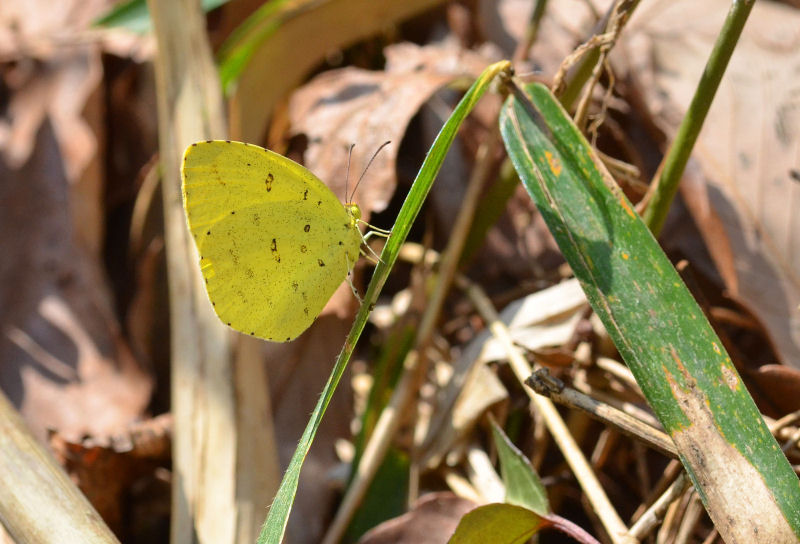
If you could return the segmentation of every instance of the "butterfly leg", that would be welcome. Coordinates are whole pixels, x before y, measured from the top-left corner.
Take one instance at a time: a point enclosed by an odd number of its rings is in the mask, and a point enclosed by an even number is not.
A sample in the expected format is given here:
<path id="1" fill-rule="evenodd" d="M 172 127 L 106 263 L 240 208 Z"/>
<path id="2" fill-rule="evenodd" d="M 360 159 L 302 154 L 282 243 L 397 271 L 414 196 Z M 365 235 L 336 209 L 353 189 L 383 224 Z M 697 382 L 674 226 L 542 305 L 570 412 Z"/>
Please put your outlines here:
<path id="1" fill-rule="evenodd" d="M 385 238 L 388 238 L 392 231 L 386 231 L 382 229 L 378 229 L 367 223 L 365 224 L 372 228 L 377 230 L 371 230 L 366 233 L 362 235 L 362 241 L 363 245 L 367 248 L 368 253 L 362 249 L 361 252 L 363 255 L 367 256 L 369 254 L 377 260 L 372 263 L 377 265 L 377 262 L 382 262 L 379 256 L 372 249 L 368 244 L 368 241 L 371 236 L 377 236 Z"/>
<path id="2" fill-rule="evenodd" d="M 362 248 L 360 251 L 364 256 L 368 257 L 373 264 L 377 264 L 378 262 L 382 262 L 379 255 L 376 254 L 372 249 L 366 242 L 366 238 L 364 238 L 364 246 L 368 250 L 365 252 Z M 376 259 L 373 262 L 372 258 Z"/>
<path id="3" fill-rule="evenodd" d="M 362 223 L 371 229 L 364 235 L 366 239 L 367 237 L 374 235 L 381 236 L 385 238 L 388 238 L 392 231 L 379 228 L 364 221 L 358 218 L 358 223 Z"/>
<path id="4" fill-rule="evenodd" d="M 345 253 L 346 266 L 348 271 L 346 276 L 346 280 L 348 283 L 355 297 L 359 301 L 360 305 L 364 303 L 360 296 L 357 289 L 354 284 L 352 280 L 352 274 L 354 267 L 355 263 L 350 263 L 349 257 L 347 253 Z"/>

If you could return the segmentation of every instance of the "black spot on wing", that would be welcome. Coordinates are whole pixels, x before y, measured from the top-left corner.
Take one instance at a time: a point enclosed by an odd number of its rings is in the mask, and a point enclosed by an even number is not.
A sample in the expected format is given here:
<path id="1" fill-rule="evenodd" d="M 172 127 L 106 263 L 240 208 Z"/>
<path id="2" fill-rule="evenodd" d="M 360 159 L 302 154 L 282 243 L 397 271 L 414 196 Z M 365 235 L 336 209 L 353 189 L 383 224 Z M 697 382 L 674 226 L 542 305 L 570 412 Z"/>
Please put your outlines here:
<path id="1" fill-rule="evenodd" d="M 275 261 L 279 263 L 281 262 L 277 247 L 277 242 L 275 238 L 273 238 L 271 244 L 270 249 L 272 254 Z"/>

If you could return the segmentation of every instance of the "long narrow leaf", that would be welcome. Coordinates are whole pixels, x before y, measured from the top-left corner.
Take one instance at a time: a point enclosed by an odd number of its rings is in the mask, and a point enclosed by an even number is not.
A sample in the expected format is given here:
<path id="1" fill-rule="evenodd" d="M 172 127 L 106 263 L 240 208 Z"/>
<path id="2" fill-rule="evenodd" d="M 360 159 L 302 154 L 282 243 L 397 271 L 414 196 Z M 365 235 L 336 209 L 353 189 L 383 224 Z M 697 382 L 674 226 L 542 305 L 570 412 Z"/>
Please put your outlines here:
<path id="1" fill-rule="evenodd" d="M 516 169 L 592 304 L 662 423 L 672 437 L 683 462 L 715 524 L 726 541 L 757 542 L 793 542 L 800 534 L 800 488 L 797 477 L 770 433 L 716 334 L 652 235 L 547 87 L 534 85 L 527 88 L 528 96 L 518 89 L 503 108 L 500 124 L 505 144 Z"/>
<path id="2" fill-rule="evenodd" d="M 453 141 L 461 124 L 498 74 L 509 70 L 510 64 L 507 60 L 488 66 L 463 97 L 437 136 L 408 194 L 385 246 L 361 307 L 325 387 L 287 469 L 258 540 L 259 544 L 280 542 L 284 534 L 292 504 L 296 494 L 301 468 L 326 409 L 344 371 L 357 341 L 367 321 L 368 316 L 397 258 L 401 245 L 405 240 Z"/>

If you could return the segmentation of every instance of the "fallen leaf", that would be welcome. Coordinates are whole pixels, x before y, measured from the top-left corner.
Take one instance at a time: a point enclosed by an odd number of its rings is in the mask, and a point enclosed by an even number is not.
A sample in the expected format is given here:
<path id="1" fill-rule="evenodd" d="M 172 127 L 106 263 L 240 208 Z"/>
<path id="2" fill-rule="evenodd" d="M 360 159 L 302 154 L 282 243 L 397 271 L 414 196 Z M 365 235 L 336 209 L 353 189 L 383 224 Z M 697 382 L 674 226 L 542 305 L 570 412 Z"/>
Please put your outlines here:
<path id="1" fill-rule="evenodd" d="M 171 442 L 172 420 L 170 413 L 128 426 L 112 435 L 86 437 L 76 442 L 69 441 L 56 432 L 50 436 L 48 442 L 51 450 L 56 458 L 98 511 L 106 523 L 119 535 L 123 529 L 124 517 L 123 511 L 132 487 L 137 480 L 155 471 L 157 467 L 165 465 L 171 458 Z"/>
<path id="2" fill-rule="evenodd" d="M 465 51 L 453 46 L 434 45 L 421 47 L 411 44 L 398 44 L 385 49 L 386 66 L 384 71 L 370 71 L 354 68 L 347 68 L 325 72 L 294 93 L 290 105 L 290 116 L 293 134 L 306 134 L 309 143 L 304 158 L 305 165 L 328 184 L 335 193 L 344 199 L 349 147 L 355 143 L 350 166 L 350 190 L 372 155 L 386 140 L 393 143 L 379 153 L 370 167 L 369 182 L 361 185 L 355 197 L 367 217 L 370 212 L 384 210 L 395 190 L 397 153 L 409 122 L 423 104 L 440 89 L 460 77 L 475 77 L 491 60 L 473 52 Z"/>
<path id="3" fill-rule="evenodd" d="M 28 160 L 20 169 L 11 169 L 0 161 L 0 198 L 4 209 L 0 217 L 0 236 L 4 241 L 4 257 L 0 262 L 0 341 L 0 386 L 19 410 L 38 438 L 44 441 L 46 429 L 56 429 L 71 441 L 85 434 L 106 434 L 140 417 L 149 403 L 152 386 L 151 379 L 135 359 L 124 339 L 113 312 L 100 262 L 78 244 L 70 211 L 71 195 L 55 135 L 50 124 L 46 122 L 39 131 Z"/>
<path id="4" fill-rule="evenodd" d="M 767 364 L 747 373 L 748 379 L 755 381 L 763 394 L 768 397 L 768 401 L 772 410 L 767 411 L 762 408 L 767 414 L 777 417 L 800 410 L 800 370 L 785 365 Z"/>
<path id="5" fill-rule="evenodd" d="M 427 493 L 415 503 L 409 512 L 397 518 L 384 522 L 368 532 L 359 540 L 359 544 L 381 544 L 385 543 L 402 544 L 440 544 L 447 541 L 455 530 L 462 516 L 477 507 L 476 503 L 459 497 L 449 492 Z"/>
<path id="6" fill-rule="evenodd" d="M 591 34 L 591 30 L 606 10 L 610 0 L 562 0 L 548 4 L 541 21 L 538 36 L 529 53 L 531 60 L 529 68 L 550 77 L 554 75 L 562 62 L 577 46 Z M 506 57 L 512 57 L 518 44 L 525 38 L 535 4 L 527 0 L 484 0 L 478 3 L 483 32 L 487 39 L 500 46 Z"/>

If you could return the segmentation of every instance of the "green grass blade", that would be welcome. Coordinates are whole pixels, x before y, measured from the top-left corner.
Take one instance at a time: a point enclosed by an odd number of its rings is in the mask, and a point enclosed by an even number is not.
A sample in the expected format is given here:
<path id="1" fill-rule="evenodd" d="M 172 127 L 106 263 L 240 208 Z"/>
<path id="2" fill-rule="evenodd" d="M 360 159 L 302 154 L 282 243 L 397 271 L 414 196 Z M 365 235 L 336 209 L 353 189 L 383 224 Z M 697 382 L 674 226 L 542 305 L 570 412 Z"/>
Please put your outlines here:
<path id="1" fill-rule="evenodd" d="M 502 110 L 500 124 L 504 142 L 516 169 L 592 304 L 681 455 L 681 459 L 723 538 L 729 541 L 759 533 L 751 542 L 792 541 L 800 535 L 800 488 L 796 475 L 770 433 L 716 334 L 656 241 L 553 95 L 541 84 L 527 87 L 528 96 L 517 88 Z"/>
<path id="2" fill-rule="evenodd" d="M 643 214 L 643 220 L 657 236 L 660 232 L 677 190 L 687 163 L 701 130 L 713 100 L 755 0 L 732 2 L 726 19 L 707 62 L 691 102 L 657 174 L 653 184 L 652 198 Z"/>
<path id="3" fill-rule="evenodd" d="M 413 223 L 417 216 L 461 124 L 498 74 L 509 71 L 510 64 L 507 60 L 488 66 L 463 97 L 441 130 L 427 155 L 399 213 L 394 226 L 381 255 L 381 260 L 376 268 L 363 302 L 334 367 L 288 467 L 258 539 L 259 544 L 271 543 L 278 544 L 282 539 L 297 489 L 301 468 L 326 409 L 341 378 L 357 341 L 366 324 L 369 313 L 373 307 Z"/>

